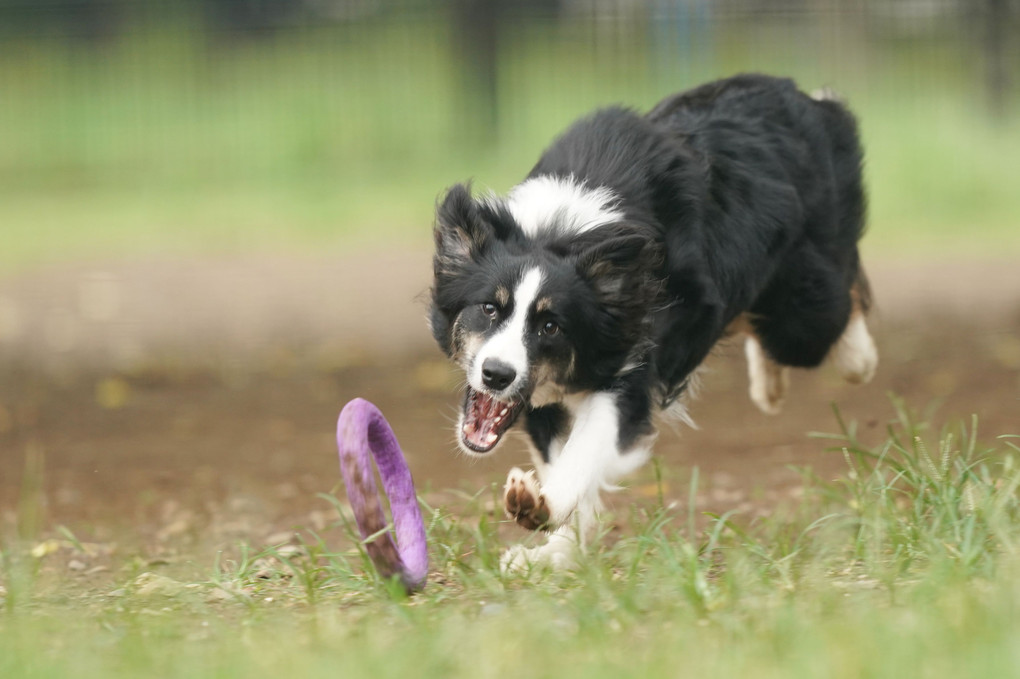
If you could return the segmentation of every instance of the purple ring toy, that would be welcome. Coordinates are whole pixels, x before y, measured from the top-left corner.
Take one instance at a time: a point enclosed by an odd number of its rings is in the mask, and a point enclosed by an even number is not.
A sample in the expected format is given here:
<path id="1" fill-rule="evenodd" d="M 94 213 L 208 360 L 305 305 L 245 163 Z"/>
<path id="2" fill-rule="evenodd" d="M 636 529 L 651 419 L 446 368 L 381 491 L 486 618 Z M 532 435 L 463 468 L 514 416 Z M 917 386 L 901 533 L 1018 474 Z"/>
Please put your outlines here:
<path id="1" fill-rule="evenodd" d="M 341 472 L 356 522 L 363 540 L 373 535 L 378 536 L 364 545 L 373 564 L 383 578 L 398 576 L 409 594 L 424 587 L 428 569 L 428 557 L 424 524 L 410 472 L 394 432 L 378 408 L 367 400 L 355 398 L 342 409 L 337 422 L 337 441 Z M 384 490 L 389 500 L 397 543 L 385 529 L 388 525 L 368 454 L 374 458 Z"/>

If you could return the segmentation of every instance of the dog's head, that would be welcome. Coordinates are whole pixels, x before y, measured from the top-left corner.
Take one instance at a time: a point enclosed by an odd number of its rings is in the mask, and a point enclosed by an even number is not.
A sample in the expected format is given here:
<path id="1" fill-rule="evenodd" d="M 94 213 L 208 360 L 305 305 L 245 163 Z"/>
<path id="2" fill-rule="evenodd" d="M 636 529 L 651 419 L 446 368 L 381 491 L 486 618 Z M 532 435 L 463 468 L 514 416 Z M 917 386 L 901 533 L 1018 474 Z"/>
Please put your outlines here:
<path id="1" fill-rule="evenodd" d="M 566 393 L 605 387 L 625 367 L 636 345 L 646 336 L 645 320 L 657 289 L 660 245 L 652 232 L 633 223 L 617 222 L 578 233 L 550 228 L 535 236 L 526 235 L 504 203 L 496 199 L 474 200 L 466 186 L 453 186 L 439 207 L 435 229 L 434 279 L 430 317 L 432 331 L 441 349 L 465 370 L 467 384 L 458 425 L 458 438 L 465 451 L 478 454 L 492 451 L 523 410 L 560 400 Z"/>

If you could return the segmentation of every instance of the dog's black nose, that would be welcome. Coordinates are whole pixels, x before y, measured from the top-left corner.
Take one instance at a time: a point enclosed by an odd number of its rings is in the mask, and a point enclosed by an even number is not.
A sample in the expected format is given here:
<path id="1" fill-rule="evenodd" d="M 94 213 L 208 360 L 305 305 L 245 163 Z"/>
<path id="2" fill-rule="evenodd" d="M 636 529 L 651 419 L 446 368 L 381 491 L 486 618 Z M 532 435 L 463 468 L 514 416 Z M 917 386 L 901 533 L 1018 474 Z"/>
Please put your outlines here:
<path id="1" fill-rule="evenodd" d="M 513 382 L 516 377 L 516 371 L 509 365 L 493 358 L 488 358 L 483 362 L 482 369 L 482 375 L 484 384 L 491 389 L 501 391 L 506 388 Z"/>

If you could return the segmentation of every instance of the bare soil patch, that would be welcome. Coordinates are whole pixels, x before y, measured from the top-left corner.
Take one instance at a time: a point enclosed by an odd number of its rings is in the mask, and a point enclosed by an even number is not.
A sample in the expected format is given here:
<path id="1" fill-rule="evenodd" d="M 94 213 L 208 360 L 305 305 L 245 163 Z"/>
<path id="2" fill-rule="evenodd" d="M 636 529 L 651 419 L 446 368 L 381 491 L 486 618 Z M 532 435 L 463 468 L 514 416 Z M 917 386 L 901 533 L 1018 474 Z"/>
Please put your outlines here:
<path id="1" fill-rule="evenodd" d="M 452 429 L 460 378 L 432 345 L 424 320 L 429 253 L 412 252 L 315 259 L 264 258 L 197 262 L 163 261 L 66 267 L 0 280 L 0 528 L 11 535 L 19 528 L 39 537 L 64 524 L 82 539 L 108 544 L 119 539 L 150 559 L 201 559 L 242 539 L 262 545 L 297 527 L 326 530 L 334 520 L 334 510 L 315 493 L 340 492 L 333 428 L 341 405 L 357 395 L 373 401 L 386 413 L 404 447 L 420 492 L 433 502 L 457 507 L 463 493 L 501 485 L 508 468 L 528 461 L 522 444 L 512 440 L 488 460 L 468 460 L 456 452 Z M 844 470 L 843 458 L 807 432 L 836 430 L 832 404 L 871 441 L 879 440 L 892 413 L 888 392 L 943 416 L 977 416 L 985 437 L 1020 431 L 1020 268 L 1008 261 L 955 262 L 950 266 L 887 260 L 870 266 L 878 307 L 872 324 L 882 356 L 875 382 L 856 388 L 842 383 L 831 368 L 796 373 L 783 415 L 761 415 L 747 398 L 743 356 L 739 345 L 721 348 L 710 361 L 701 394 L 691 409 L 700 429 L 664 430 L 658 444 L 666 501 L 686 502 L 690 469 L 699 469 L 698 509 L 717 511 L 738 510 L 748 517 L 775 511 L 800 491 L 800 475 L 790 466 L 809 466 L 825 478 Z M 659 490 L 651 466 L 611 500 L 611 509 L 621 521 L 634 501 L 655 503 Z M 27 507 L 39 509 L 34 525 L 25 525 Z M 88 573 L 93 565 L 77 563 L 74 570 Z M 507 524 L 508 539 L 523 532 Z"/>

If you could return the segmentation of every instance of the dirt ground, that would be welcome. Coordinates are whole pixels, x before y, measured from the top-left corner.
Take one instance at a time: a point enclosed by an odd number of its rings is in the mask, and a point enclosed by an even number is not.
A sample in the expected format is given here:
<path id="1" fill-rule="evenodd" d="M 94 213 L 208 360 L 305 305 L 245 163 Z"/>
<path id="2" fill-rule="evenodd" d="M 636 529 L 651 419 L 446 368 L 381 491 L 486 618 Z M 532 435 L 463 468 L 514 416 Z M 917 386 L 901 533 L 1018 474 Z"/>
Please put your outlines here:
<path id="1" fill-rule="evenodd" d="M 84 540 L 130 543 L 147 558 L 207 558 L 218 549 L 244 539 L 260 546 L 298 527 L 324 530 L 335 520 L 334 510 L 317 493 L 337 492 L 341 496 L 333 431 L 340 406 L 359 395 L 381 406 L 402 442 L 420 492 L 433 503 L 463 508 L 463 496 L 502 482 L 509 467 L 527 462 L 522 443 L 512 441 L 487 460 L 467 459 L 456 451 L 453 434 L 459 378 L 432 344 L 423 320 L 429 268 L 427 251 L 340 257 L 253 257 L 196 261 L 157 260 L 65 266 L 0 279 L 0 535 L 46 536 L 63 524 Z M 844 460 L 807 432 L 836 430 L 832 404 L 858 425 L 865 441 L 878 442 L 894 412 L 887 394 L 896 393 L 917 409 L 934 408 L 937 421 L 976 414 L 983 437 L 1020 432 L 1020 267 L 1009 261 L 905 262 L 891 258 L 869 263 L 877 304 L 872 324 L 882 356 L 878 376 L 870 386 L 843 385 L 831 368 L 795 372 L 783 415 L 764 416 L 748 401 L 741 346 L 723 347 L 710 359 L 702 390 L 691 411 L 700 428 L 664 430 L 657 445 L 667 500 L 685 502 L 691 468 L 699 469 L 698 508 L 754 515 L 773 511 L 799 492 L 800 476 L 790 466 L 808 466 L 829 479 L 845 468 Z M 612 498 L 610 508 L 621 518 L 634 501 L 653 502 L 657 492 L 651 465 Z M 507 525 L 508 540 L 522 532 Z"/>

